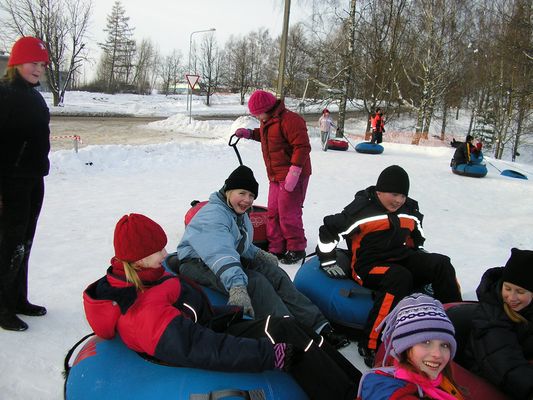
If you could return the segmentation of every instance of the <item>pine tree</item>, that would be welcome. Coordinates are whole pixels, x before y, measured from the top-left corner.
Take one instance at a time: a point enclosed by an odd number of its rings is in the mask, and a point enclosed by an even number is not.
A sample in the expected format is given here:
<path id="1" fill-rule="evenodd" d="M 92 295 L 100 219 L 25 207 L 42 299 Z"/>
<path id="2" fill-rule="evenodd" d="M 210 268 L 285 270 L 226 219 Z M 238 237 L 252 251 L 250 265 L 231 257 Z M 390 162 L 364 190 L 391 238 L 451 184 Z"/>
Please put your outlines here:
<path id="1" fill-rule="evenodd" d="M 477 117 L 474 129 L 472 131 L 474 137 L 478 140 L 482 142 L 484 146 L 488 149 L 492 148 L 495 136 L 495 132 L 496 120 L 494 110 L 490 108 L 485 109 Z"/>
<path id="2" fill-rule="evenodd" d="M 127 89 L 133 78 L 133 62 L 136 49 L 136 44 L 133 35 L 134 28 L 130 28 L 129 23 L 129 17 L 126 17 L 125 10 L 122 6 L 121 2 L 117 0 L 114 4 L 111 13 L 107 18 L 107 24 L 104 30 L 107 34 L 107 38 L 105 43 L 98 43 L 103 50 L 103 54 L 99 71 L 99 80 L 104 83 L 107 92 L 112 93 L 122 90 Z"/>

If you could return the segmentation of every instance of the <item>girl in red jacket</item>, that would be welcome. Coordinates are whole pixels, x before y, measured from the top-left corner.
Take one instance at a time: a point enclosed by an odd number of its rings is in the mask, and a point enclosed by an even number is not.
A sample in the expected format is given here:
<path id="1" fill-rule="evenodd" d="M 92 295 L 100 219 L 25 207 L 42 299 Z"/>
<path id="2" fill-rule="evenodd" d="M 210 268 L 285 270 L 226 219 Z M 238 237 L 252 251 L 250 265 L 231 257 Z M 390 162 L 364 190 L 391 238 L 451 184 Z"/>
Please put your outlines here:
<path id="1" fill-rule="evenodd" d="M 176 366 L 234 372 L 258 372 L 277 368 L 289 372 L 310 397 L 320 399 L 354 399 L 360 373 L 339 353 L 313 332 L 297 324 L 293 318 L 268 318 L 261 320 L 242 320 L 242 307 L 229 306 L 213 307 L 200 287 L 182 277 L 168 274 L 161 265 L 165 257 L 166 235 L 159 225 L 144 215 L 130 214 L 122 217 L 115 228 L 114 239 L 115 254 L 105 276 L 92 284 L 85 290 L 83 298 L 87 320 L 97 335 L 105 339 L 112 339 L 117 332 L 128 348 L 140 353 L 144 353 Z"/>
<path id="2" fill-rule="evenodd" d="M 277 100 L 275 96 L 268 92 L 257 90 L 249 97 L 248 106 L 251 114 L 260 120 L 260 127 L 253 130 L 242 128 L 236 130 L 235 135 L 239 137 L 250 138 L 260 142 L 270 184 L 269 189 L 267 222 L 267 238 L 269 242 L 269 251 L 277 256 L 283 264 L 292 264 L 304 261 L 307 242 L 303 226 L 302 210 L 311 171 L 310 153 L 311 149 L 306 123 L 302 117 L 286 108 L 282 100 Z"/>

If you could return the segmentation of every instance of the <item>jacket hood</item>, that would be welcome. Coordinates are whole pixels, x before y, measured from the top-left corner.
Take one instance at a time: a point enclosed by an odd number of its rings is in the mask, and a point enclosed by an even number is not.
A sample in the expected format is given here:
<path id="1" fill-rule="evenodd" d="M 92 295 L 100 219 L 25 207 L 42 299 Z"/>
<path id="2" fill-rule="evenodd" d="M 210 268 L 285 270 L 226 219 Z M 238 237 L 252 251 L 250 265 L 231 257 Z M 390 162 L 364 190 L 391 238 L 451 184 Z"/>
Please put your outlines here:
<path id="1" fill-rule="evenodd" d="M 477 297 L 480 302 L 486 302 L 492 304 L 502 303 L 501 294 L 501 287 L 502 283 L 503 267 L 496 267 L 486 270 L 482 277 L 479 285 L 476 291 Z"/>

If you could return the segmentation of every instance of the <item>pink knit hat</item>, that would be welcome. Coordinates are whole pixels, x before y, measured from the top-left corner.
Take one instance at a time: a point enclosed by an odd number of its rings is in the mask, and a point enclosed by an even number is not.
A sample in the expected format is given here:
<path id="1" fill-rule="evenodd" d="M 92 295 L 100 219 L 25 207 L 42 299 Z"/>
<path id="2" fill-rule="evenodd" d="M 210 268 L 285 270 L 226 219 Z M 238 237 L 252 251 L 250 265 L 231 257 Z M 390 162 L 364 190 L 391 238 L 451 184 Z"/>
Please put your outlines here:
<path id="1" fill-rule="evenodd" d="M 256 90 L 250 97 L 248 101 L 248 106 L 250 113 L 254 116 L 256 116 L 269 111 L 275 106 L 277 100 L 275 96 L 268 92 L 261 90 Z"/>
<path id="2" fill-rule="evenodd" d="M 40 62 L 49 63 L 49 57 L 44 42 L 37 38 L 33 37 L 23 37 L 16 41 L 12 48 L 8 62 L 8 67 L 27 63 Z"/>

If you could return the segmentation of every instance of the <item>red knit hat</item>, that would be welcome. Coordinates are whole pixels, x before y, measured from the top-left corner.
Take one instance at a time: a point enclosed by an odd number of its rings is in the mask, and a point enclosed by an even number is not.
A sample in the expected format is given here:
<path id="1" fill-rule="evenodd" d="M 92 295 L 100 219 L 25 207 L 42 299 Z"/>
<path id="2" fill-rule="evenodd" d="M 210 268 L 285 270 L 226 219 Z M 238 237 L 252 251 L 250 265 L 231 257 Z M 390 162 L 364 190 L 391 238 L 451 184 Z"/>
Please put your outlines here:
<path id="1" fill-rule="evenodd" d="M 275 96 L 268 92 L 261 90 L 256 90 L 250 97 L 248 101 L 248 106 L 250 113 L 254 116 L 256 116 L 269 111 L 275 106 L 277 100 Z"/>
<path id="2" fill-rule="evenodd" d="M 167 243 L 167 237 L 160 225 L 144 215 L 131 213 L 133 214 L 124 215 L 118 222 L 115 228 L 114 235 L 114 240 L 115 256 L 122 261 L 133 262 L 138 261 L 163 249 Z"/>
<path id="3" fill-rule="evenodd" d="M 37 38 L 33 37 L 23 37 L 16 41 L 12 48 L 8 62 L 8 67 L 24 64 L 24 63 L 41 62 L 49 63 L 49 57 L 44 42 Z"/>

